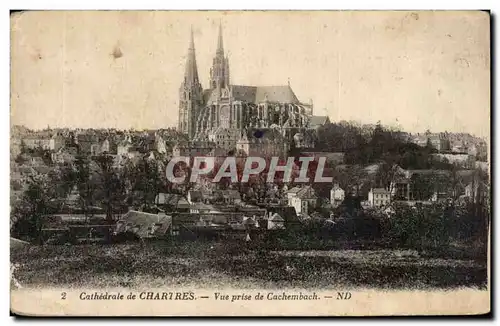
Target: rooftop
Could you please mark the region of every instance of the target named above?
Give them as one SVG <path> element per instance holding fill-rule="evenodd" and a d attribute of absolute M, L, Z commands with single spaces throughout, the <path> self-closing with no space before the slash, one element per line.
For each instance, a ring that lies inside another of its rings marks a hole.
<path fill-rule="evenodd" d="M 230 88 L 233 98 L 236 100 L 248 103 L 261 103 L 266 101 L 276 103 L 287 103 L 300 104 L 300 102 L 289 85 L 279 86 L 257 86 L 235 85 L 231 85 Z M 205 102 L 210 102 L 215 101 L 216 97 L 215 90 L 204 90 L 204 98 Z"/>

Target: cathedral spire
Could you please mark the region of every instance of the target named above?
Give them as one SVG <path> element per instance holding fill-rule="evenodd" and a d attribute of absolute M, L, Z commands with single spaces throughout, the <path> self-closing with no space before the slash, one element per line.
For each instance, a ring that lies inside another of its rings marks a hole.
<path fill-rule="evenodd" d="M 190 31 L 190 42 L 189 49 L 193 49 L 194 51 L 194 37 L 193 28 L 191 24 Z"/>
<path fill-rule="evenodd" d="M 218 35 L 217 48 L 210 73 L 210 89 L 223 89 L 229 86 L 229 66 L 227 57 L 224 56 L 223 40 L 222 31 L 222 22 L 220 22 L 219 27 Z"/>
<path fill-rule="evenodd" d="M 222 54 L 224 53 L 223 44 L 222 25 L 222 23 L 220 20 L 219 25 L 218 43 L 217 46 L 217 54 Z"/>
<path fill-rule="evenodd" d="M 185 73 L 184 78 L 179 90 L 179 113 L 178 130 L 183 133 L 188 135 L 191 139 L 194 135 L 196 130 L 196 121 L 198 113 L 202 100 L 202 95 L 203 91 L 199 79 L 196 60 L 193 30 L 191 26 L 189 46 L 186 60 Z"/>
<path fill-rule="evenodd" d="M 186 64 L 184 80 L 185 83 L 197 84 L 199 82 L 197 66 L 196 60 L 194 40 L 193 31 L 192 25 L 191 27 L 190 36 L 190 40 Z"/>

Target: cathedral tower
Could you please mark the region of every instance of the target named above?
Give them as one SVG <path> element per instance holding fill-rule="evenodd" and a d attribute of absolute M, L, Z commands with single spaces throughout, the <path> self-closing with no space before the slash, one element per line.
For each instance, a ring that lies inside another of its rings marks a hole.
<path fill-rule="evenodd" d="M 222 26 L 220 23 L 219 27 L 219 31 L 217 47 L 216 54 L 213 60 L 213 64 L 210 73 L 210 89 L 223 89 L 229 87 L 229 67 L 228 58 L 224 56 L 223 40 L 222 31 Z"/>
<path fill-rule="evenodd" d="M 179 94 L 180 98 L 179 103 L 179 109 L 178 130 L 183 133 L 187 134 L 191 139 L 194 135 L 197 116 L 202 107 L 203 91 L 201 84 L 199 81 L 196 59 L 194 42 L 192 29 L 191 28 L 190 43 L 186 63 L 184 78 L 179 90 Z"/>

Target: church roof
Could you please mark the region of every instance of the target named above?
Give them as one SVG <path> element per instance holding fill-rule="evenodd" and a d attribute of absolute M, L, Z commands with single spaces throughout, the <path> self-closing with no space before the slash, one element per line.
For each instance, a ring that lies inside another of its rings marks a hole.
<path fill-rule="evenodd" d="M 289 85 L 281 86 L 254 86 L 232 85 L 231 88 L 233 97 L 237 100 L 250 103 L 261 103 L 266 101 L 280 103 L 291 103 L 298 104 L 300 103 L 293 91 Z"/>
<path fill-rule="evenodd" d="M 255 86 L 231 85 L 232 96 L 234 100 L 249 103 L 261 103 L 266 101 L 277 103 L 287 103 L 300 104 L 300 102 L 289 85 L 281 86 Z M 209 103 L 217 101 L 217 94 L 215 89 L 209 89 L 203 91 L 203 97 L 204 103 Z"/>

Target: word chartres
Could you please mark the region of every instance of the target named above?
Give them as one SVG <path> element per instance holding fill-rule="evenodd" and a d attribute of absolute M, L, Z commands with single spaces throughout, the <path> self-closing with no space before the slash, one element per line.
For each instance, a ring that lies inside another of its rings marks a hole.
<path fill-rule="evenodd" d="M 294 182 L 300 182 L 331 183 L 334 178 L 323 176 L 325 167 L 326 157 L 319 157 L 317 162 L 315 157 L 307 156 L 297 157 L 299 158 L 289 157 L 285 162 L 281 162 L 279 157 L 272 157 L 268 159 L 261 157 L 250 157 L 242 158 L 229 156 L 225 157 L 196 156 L 191 158 L 186 156 L 179 156 L 171 159 L 168 163 L 166 169 L 166 176 L 169 182 L 180 184 L 186 182 L 197 183 L 202 175 L 206 177 L 212 176 L 211 181 L 214 183 L 220 182 L 222 178 L 229 178 L 234 183 L 238 182 L 245 183 L 249 182 L 252 175 L 266 175 L 266 183 L 274 183 L 278 173 L 282 173 L 281 178 L 283 182 L 291 182 L 295 171 Z M 219 167 L 215 169 L 216 163 L 220 163 Z M 184 171 L 181 166 L 186 168 Z"/>
<path fill-rule="evenodd" d="M 101 293 L 95 292 L 93 293 L 81 292 L 79 296 L 80 300 L 137 300 L 135 299 L 144 300 L 195 300 L 195 296 L 193 292 L 149 292 L 145 291 L 137 294 L 131 293 L 127 295 L 119 292 L 117 293 L 107 293 L 109 292 Z"/>

